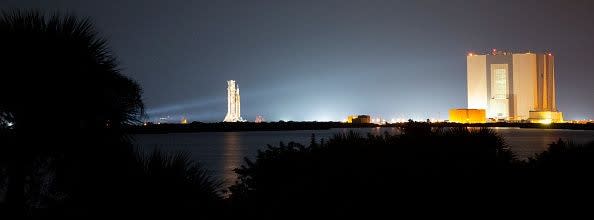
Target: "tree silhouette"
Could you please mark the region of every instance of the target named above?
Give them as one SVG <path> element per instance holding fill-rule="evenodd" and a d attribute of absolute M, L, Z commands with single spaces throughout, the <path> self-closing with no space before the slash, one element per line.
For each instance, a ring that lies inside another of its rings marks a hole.
<path fill-rule="evenodd" d="M 222 181 L 218 180 L 212 178 L 209 172 L 204 169 L 200 164 L 195 162 L 190 159 L 190 154 L 186 152 L 179 152 L 171 154 L 164 153 L 158 149 L 146 155 L 139 151 L 136 164 L 140 165 L 141 171 L 133 173 L 140 173 L 141 177 L 127 177 L 135 186 L 128 189 L 134 191 L 127 207 L 135 207 L 127 212 L 137 217 L 141 215 L 148 217 L 162 216 L 167 218 L 178 217 L 207 217 L 211 218 L 222 217 L 226 214 L 221 212 L 224 204 L 221 196 L 222 188 Z"/>
<path fill-rule="evenodd" d="M 138 84 L 119 72 L 116 59 L 107 46 L 106 40 L 99 37 L 89 19 L 79 19 L 75 16 L 56 14 L 48 17 L 37 11 L 24 12 L 20 11 L 3 12 L 0 21 L 0 44 L 3 49 L 0 53 L 3 85 L 0 89 L 0 116 L 2 120 L 14 123 L 15 129 L 39 128 L 43 125 L 50 127 L 83 128 L 102 128 L 108 124 L 115 127 L 138 122 L 143 113 L 143 104 L 141 98 L 141 90 Z M 43 123 L 41 115 L 46 116 L 51 123 Z"/>
<path fill-rule="evenodd" d="M 571 141 L 559 139 L 559 140 L 550 144 L 547 150 L 537 155 L 530 160 L 530 164 L 536 171 L 539 178 L 546 179 L 549 181 L 553 179 L 576 180 L 576 179 L 583 183 L 586 182 L 591 183 L 591 173 L 594 168 L 594 146 L 594 142 L 591 142 L 583 144 L 577 144 Z"/>
<path fill-rule="evenodd" d="M 32 191 L 31 179 L 36 178 L 35 174 L 38 164 L 46 164 L 49 155 L 54 156 L 60 155 L 64 157 L 84 152 L 77 148 L 83 147 L 84 141 L 102 140 L 90 145 L 105 144 L 122 138 L 121 127 L 139 122 L 144 113 L 140 87 L 136 82 L 121 74 L 116 61 L 103 38 L 99 37 L 89 19 L 80 19 L 74 16 L 57 14 L 49 16 L 36 11 L 17 11 L 3 12 L 0 18 L 0 67 L 2 86 L 0 86 L 0 128 L 4 128 L 3 152 L 11 157 L 4 158 L 8 176 L 7 184 L 6 209 L 17 215 L 22 215 L 25 210 L 25 195 Z M 91 146 L 86 146 L 90 149 L 98 149 Z"/>
<path fill-rule="evenodd" d="M 312 141 L 309 146 L 293 143 L 276 147 L 270 146 L 264 151 L 259 151 L 255 161 L 246 159 L 246 164 L 237 169 L 238 181 L 231 188 L 231 199 L 236 216 L 262 217 L 261 215 L 301 217 L 316 215 L 335 217 L 346 217 L 361 213 L 366 216 L 386 214 L 403 211 L 420 204 L 426 204 L 426 208 L 433 208 L 429 202 L 437 202 L 441 206 L 454 197 L 464 200 L 466 194 L 468 199 L 485 199 L 487 194 L 500 188 L 479 187 L 487 183 L 491 184 L 503 180 L 508 180 L 509 170 L 515 167 L 515 158 L 503 141 L 493 130 L 482 128 L 473 129 L 463 128 L 433 129 L 426 123 L 412 122 L 397 135 L 363 135 L 353 132 L 338 134 L 323 143 Z M 264 207 L 267 211 L 263 214 L 260 207 Z"/>

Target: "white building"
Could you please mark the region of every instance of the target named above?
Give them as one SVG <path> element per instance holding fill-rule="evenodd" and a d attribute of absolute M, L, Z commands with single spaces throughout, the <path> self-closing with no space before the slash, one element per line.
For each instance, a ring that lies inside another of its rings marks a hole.
<path fill-rule="evenodd" d="M 240 98 L 239 89 L 234 80 L 229 80 L 228 82 L 227 80 L 228 88 L 227 86 L 228 98 L 228 110 L 226 115 L 223 121 L 226 122 L 241 122 L 246 121 L 241 118 L 240 109 Z"/>
<path fill-rule="evenodd" d="M 488 54 L 467 54 L 467 75 L 468 109 L 485 109 L 487 118 L 502 121 L 514 121 L 529 120 L 533 122 L 562 122 L 562 113 L 557 111 L 556 100 L 556 91 L 554 65 L 554 56 L 550 53 L 522 53 L 500 52 L 495 50 Z"/>

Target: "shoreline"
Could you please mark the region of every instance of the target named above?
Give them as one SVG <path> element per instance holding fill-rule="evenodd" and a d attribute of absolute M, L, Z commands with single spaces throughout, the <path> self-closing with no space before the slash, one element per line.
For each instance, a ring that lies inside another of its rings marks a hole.
<path fill-rule="evenodd" d="M 409 123 L 394 123 L 382 125 L 372 124 L 351 124 L 339 122 L 269 122 L 257 123 L 251 122 L 229 123 L 222 122 L 214 123 L 193 122 L 188 124 L 154 124 L 135 126 L 126 128 L 127 133 L 134 134 L 153 134 L 176 133 L 216 132 L 231 132 L 254 131 L 281 131 L 304 130 L 327 130 L 335 128 L 365 128 L 388 127 L 403 127 Z M 503 122 L 495 123 L 466 124 L 442 122 L 433 123 L 419 122 L 415 122 L 437 128 L 444 127 L 504 127 L 515 128 L 556 129 L 579 130 L 594 130 L 594 123 L 582 124 L 559 123 L 549 124 L 523 123 L 507 123 Z"/>

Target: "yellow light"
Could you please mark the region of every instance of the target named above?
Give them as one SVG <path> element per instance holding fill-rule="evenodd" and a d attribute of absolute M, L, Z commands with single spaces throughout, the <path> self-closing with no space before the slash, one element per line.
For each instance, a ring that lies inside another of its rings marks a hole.
<path fill-rule="evenodd" d="M 547 125 L 552 123 L 552 119 L 544 119 L 539 122 L 542 124 Z"/>
<path fill-rule="evenodd" d="M 468 56 L 473 56 L 473 53 L 468 53 Z"/>
<path fill-rule="evenodd" d="M 450 122 L 459 123 L 485 123 L 486 121 L 485 109 L 450 109 L 449 112 L 449 120 Z"/>

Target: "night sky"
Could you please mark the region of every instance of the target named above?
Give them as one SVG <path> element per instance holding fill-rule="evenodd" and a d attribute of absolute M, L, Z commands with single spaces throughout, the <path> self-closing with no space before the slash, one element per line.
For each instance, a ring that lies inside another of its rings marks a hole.
<path fill-rule="evenodd" d="M 447 118 L 447 109 L 466 106 L 466 54 L 471 51 L 510 50 L 553 51 L 556 61 L 558 109 L 569 119 L 594 118 L 594 6 L 594 1 L 381 1 L 323 0 L 259 1 L 254 0 L 220 1 L 123 1 L 113 0 L 91 1 L 53 1 L 3 0 L 0 4 L 1 9 L 34 8 L 49 12 L 60 11 L 91 17 L 101 35 L 109 40 L 110 46 L 119 59 L 123 72 L 139 82 L 144 90 L 144 100 L 150 117 L 170 116 L 175 122 L 184 114 L 190 121 L 221 122 L 226 113 L 226 80 L 234 79 L 238 82 L 241 93 L 243 118 L 252 121 L 259 114 L 269 121 L 284 120 L 342 120 L 349 114 L 369 114 L 387 119 L 396 118 L 416 119 Z"/>

